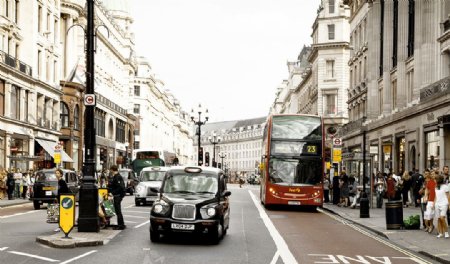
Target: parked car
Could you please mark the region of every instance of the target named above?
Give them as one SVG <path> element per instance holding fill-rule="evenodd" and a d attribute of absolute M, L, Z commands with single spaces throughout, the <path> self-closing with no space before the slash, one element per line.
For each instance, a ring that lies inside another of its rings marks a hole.
<path fill-rule="evenodd" d="M 119 172 L 119 174 L 123 177 L 125 185 L 126 191 L 126 193 L 128 193 L 131 195 L 133 195 L 135 191 L 135 187 L 138 185 L 139 181 L 134 171 L 130 169 L 120 169 Z"/>
<path fill-rule="evenodd" d="M 150 241 L 155 242 L 160 241 L 161 235 L 176 233 L 178 234 L 187 233 L 207 235 L 213 244 L 217 244 L 226 234 L 229 224 L 230 211 L 229 200 L 231 192 L 227 190 L 226 177 L 222 170 L 216 168 L 193 166 L 178 166 L 176 167 L 171 167 L 167 172 L 162 183 L 158 198 L 154 203 L 150 215 Z"/>
<path fill-rule="evenodd" d="M 30 200 L 33 201 L 34 209 L 38 210 L 43 203 L 52 203 L 57 199 L 58 181 L 55 173 L 56 169 L 55 168 L 51 169 L 46 169 L 37 171 L 30 182 L 34 183 L 30 189 Z M 77 175 L 75 171 L 63 169 L 63 177 L 66 182 L 71 193 L 76 195 L 76 200 L 78 200 L 79 192 L 79 187 L 80 187 Z"/>
<path fill-rule="evenodd" d="M 135 204 L 136 206 L 149 204 L 153 204 L 157 197 L 158 191 L 157 191 L 160 187 L 165 174 L 169 169 L 169 167 L 152 166 L 154 167 L 147 167 L 142 169 L 139 178 L 139 183 L 136 188 L 135 199 Z M 151 189 L 154 188 L 154 190 Z"/>

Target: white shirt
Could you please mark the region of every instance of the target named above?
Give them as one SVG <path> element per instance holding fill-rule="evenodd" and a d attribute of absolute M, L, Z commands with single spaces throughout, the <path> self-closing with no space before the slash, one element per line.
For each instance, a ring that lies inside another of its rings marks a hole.
<path fill-rule="evenodd" d="M 437 187 L 436 190 L 436 200 L 435 204 L 440 205 L 448 205 L 448 200 L 447 195 L 449 191 L 448 186 L 445 184 L 443 184 L 439 186 L 441 187 Z"/>

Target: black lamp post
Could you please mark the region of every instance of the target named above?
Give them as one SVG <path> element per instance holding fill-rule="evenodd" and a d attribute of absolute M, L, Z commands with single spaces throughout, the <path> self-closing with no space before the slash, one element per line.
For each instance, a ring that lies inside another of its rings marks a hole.
<path fill-rule="evenodd" d="M 223 159 L 226 158 L 226 153 L 221 152 L 220 154 L 219 152 L 219 157 L 221 160 L 221 165 L 223 170 L 225 171 L 225 167 L 224 164 Z"/>
<path fill-rule="evenodd" d="M 221 137 L 216 135 L 215 131 L 212 136 L 213 137 L 209 136 L 208 138 L 210 142 L 213 146 L 213 154 L 212 163 L 213 167 L 218 167 L 216 166 L 215 157 L 215 153 L 216 145 L 221 142 Z"/>
<path fill-rule="evenodd" d="M 366 192 L 366 164 L 366 154 L 367 156 L 366 147 L 366 129 L 367 128 L 363 127 L 363 176 L 363 189 L 360 196 L 360 218 L 368 218 L 370 217 L 369 210 L 369 200 L 368 196 Z"/>
<path fill-rule="evenodd" d="M 95 69 L 94 65 L 95 45 L 94 40 L 95 36 L 94 23 L 94 0 L 87 0 L 87 17 L 86 40 L 87 49 L 86 52 L 86 86 L 85 103 L 86 107 L 84 137 L 84 144 L 85 148 L 83 170 L 83 178 L 79 192 L 79 207 L 78 230 L 80 232 L 99 232 L 100 229 L 98 213 L 98 188 L 96 184 L 95 173 L 96 164 L 95 160 L 96 154 L 96 136 L 94 124 L 95 97 L 94 86 L 94 75 Z"/>
<path fill-rule="evenodd" d="M 198 128 L 196 133 L 198 136 L 198 164 L 200 167 L 203 163 L 203 153 L 201 150 L 201 126 L 205 124 L 208 120 L 209 118 L 208 113 L 208 109 L 205 109 L 205 120 L 203 121 L 201 120 L 202 108 L 200 103 L 197 110 L 198 115 L 198 119 L 197 120 L 194 112 L 194 109 L 191 110 L 191 122 L 192 120 L 196 126 L 197 124 Z"/>

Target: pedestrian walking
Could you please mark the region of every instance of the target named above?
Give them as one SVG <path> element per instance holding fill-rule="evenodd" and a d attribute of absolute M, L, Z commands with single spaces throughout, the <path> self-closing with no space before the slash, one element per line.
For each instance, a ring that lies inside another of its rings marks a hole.
<path fill-rule="evenodd" d="M 435 208 L 434 203 L 436 195 L 436 190 L 435 174 L 433 173 L 429 173 L 428 175 L 427 173 L 428 179 L 428 180 L 426 184 L 427 202 L 426 209 L 424 213 L 425 224 L 427 228 L 427 233 L 432 233 L 434 229 L 433 218 L 434 220 Z"/>
<path fill-rule="evenodd" d="M 448 239 L 449 236 L 448 231 L 447 218 L 446 220 L 449 203 L 448 199 L 449 197 L 449 190 L 447 184 L 445 183 L 445 179 L 443 175 L 436 175 L 436 182 L 437 186 L 435 200 L 435 208 L 438 219 L 437 223 L 438 223 L 437 227 L 438 233 L 437 238 L 441 238 L 443 236 Z"/>
<path fill-rule="evenodd" d="M 118 230 L 122 230 L 126 228 L 123 217 L 121 209 L 121 202 L 123 198 L 125 195 L 125 184 L 123 178 L 119 173 L 118 171 L 118 167 L 115 165 L 110 166 L 110 170 L 112 174 L 112 180 L 110 183 L 109 188 L 109 192 L 113 195 L 114 199 L 114 208 L 116 213 L 118 226 L 113 229 Z"/>
<path fill-rule="evenodd" d="M 329 203 L 330 199 L 329 201 L 329 196 L 330 182 L 327 176 L 325 175 L 323 184 L 324 196 L 324 201 L 325 203 Z"/>
<path fill-rule="evenodd" d="M 339 180 L 339 176 L 337 174 L 333 177 L 332 181 L 333 199 L 333 204 L 338 205 L 340 202 L 340 195 Z"/>
<path fill-rule="evenodd" d="M 0 200 L 5 198 L 6 196 L 7 198 L 7 173 L 4 168 L 0 168 Z"/>
<path fill-rule="evenodd" d="M 23 176 L 21 172 L 20 168 L 18 168 L 14 170 L 15 189 L 14 193 L 14 197 L 16 198 L 20 198 L 21 196 L 21 192 L 20 188 L 22 184 L 22 178 Z"/>
<path fill-rule="evenodd" d="M 423 185 L 424 179 L 423 175 L 419 173 L 418 169 L 413 169 L 412 182 L 412 187 L 413 195 L 415 206 L 416 207 L 420 206 L 421 201 L 420 200 L 422 196 L 419 192 L 421 189 Z"/>
<path fill-rule="evenodd" d="M 8 199 L 11 200 L 13 199 L 13 195 L 15 187 L 15 183 L 14 176 L 12 172 L 8 172 L 7 175 L 7 180 L 6 185 L 7 183 L 7 189 Z"/>
<path fill-rule="evenodd" d="M 395 198 L 395 190 L 396 182 L 394 178 L 392 173 L 389 173 L 386 182 L 386 194 L 388 201 L 393 201 Z"/>
<path fill-rule="evenodd" d="M 28 187 L 31 183 L 31 181 L 29 173 L 25 172 L 27 173 L 23 173 L 22 182 L 22 199 L 24 199 L 28 198 Z"/>
<path fill-rule="evenodd" d="M 402 176 L 402 186 L 401 190 L 402 194 L 403 204 L 404 207 L 408 207 L 409 201 L 409 193 L 411 188 L 412 182 L 412 176 L 411 178 L 412 173 L 408 171 L 405 171 Z"/>

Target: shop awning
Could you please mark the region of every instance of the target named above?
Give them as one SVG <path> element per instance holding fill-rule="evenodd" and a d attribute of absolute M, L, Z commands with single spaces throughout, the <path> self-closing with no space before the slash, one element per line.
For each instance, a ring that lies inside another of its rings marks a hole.
<path fill-rule="evenodd" d="M 54 157 L 55 147 L 57 144 L 56 142 L 40 139 L 36 139 L 38 138 L 34 139 L 40 144 L 51 157 Z M 63 162 L 73 162 L 73 161 L 64 150 L 61 149 L 61 158 Z"/>

